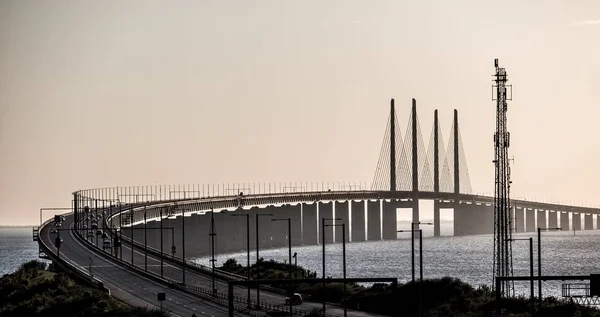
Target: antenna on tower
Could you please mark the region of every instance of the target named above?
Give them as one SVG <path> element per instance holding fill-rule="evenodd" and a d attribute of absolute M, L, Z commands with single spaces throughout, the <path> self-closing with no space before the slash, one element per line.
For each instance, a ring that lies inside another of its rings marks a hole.
<path fill-rule="evenodd" d="M 494 159 L 495 169 L 494 219 L 494 231 L 493 286 L 498 288 L 503 296 L 512 296 L 514 293 L 514 285 L 512 281 L 504 281 L 499 285 L 495 286 L 495 279 L 500 276 L 504 277 L 513 276 L 512 257 L 512 235 L 513 231 L 512 220 L 512 212 L 510 196 L 510 169 L 508 151 L 510 144 L 510 134 L 507 130 L 507 117 L 506 115 L 508 107 L 507 101 L 512 100 L 512 94 L 507 93 L 512 90 L 512 86 L 506 84 L 508 80 L 505 68 L 499 67 L 499 61 L 495 58 L 494 63 L 496 71 L 492 93 L 492 100 L 496 100 L 496 130 L 494 136 L 494 145 L 495 155 Z"/>

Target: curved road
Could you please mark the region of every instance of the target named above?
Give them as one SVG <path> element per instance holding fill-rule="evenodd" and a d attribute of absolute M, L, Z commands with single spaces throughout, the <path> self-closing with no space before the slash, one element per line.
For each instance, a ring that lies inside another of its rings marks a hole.
<path fill-rule="evenodd" d="M 163 309 L 169 311 L 174 315 L 183 317 L 195 315 L 199 316 L 224 316 L 228 314 L 226 308 L 200 299 L 184 292 L 167 287 L 122 267 L 116 263 L 96 254 L 75 237 L 73 231 L 66 231 L 65 228 L 72 228 L 73 222 L 73 215 L 66 216 L 66 218 L 62 225 L 60 235 L 63 240 L 60 249 L 60 257 L 64 259 L 71 264 L 87 271 L 91 268 L 93 275 L 102 281 L 105 287 L 110 290 L 111 295 L 131 305 L 140 307 L 159 308 L 160 304 L 157 300 L 157 293 L 162 292 L 166 293 L 167 300 L 163 302 Z M 52 251 L 56 253 L 56 248 L 53 243 L 55 234 L 50 234 L 53 224 L 49 224 L 41 229 L 39 236 Z M 236 316 L 242 316 L 236 312 Z"/>

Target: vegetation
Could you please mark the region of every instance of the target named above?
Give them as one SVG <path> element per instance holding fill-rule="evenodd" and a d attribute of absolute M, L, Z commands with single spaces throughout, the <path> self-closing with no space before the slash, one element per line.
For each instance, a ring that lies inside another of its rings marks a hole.
<path fill-rule="evenodd" d="M 32 261 L 24 264 L 14 273 L 5 275 L 0 279 L 0 315 L 4 317 L 19 316 L 119 316 L 125 317 L 148 316 L 157 317 L 168 316 L 164 313 L 156 310 L 150 310 L 142 308 L 133 308 L 123 303 L 118 301 L 99 290 L 79 285 L 63 273 L 55 272 L 52 266 L 46 269 L 46 263 L 38 261 Z"/>
<path fill-rule="evenodd" d="M 409 282 L 395 287 L 385 284 L 375 284 L 369 288 L 358 285 L 348 283 L 347 288 L 348 293 L 346 303 L 349 308 L 390 316 L 418 316 L 419 291 L 422 286 L 423 316 L 492 316 L 496 305 L 494 293 L 489 287 L 484 285 L 476 288 L 455 278 L 446 277 L 439 279 L 424 280 L 422 284 Z M 536 312 L 536 316 L 542 317 L 549 316 L 557 316 L 600 317 L 600 310 L 549 297 L 544 299 L 543 308 Z M 322 284 L 305 284 L 297 287 L 295 291 L 304 295 L 305 299 L 320 301 L 324 300 L 331 303 L 343 303 L 343 284 L 329 284 L 323 289 Z M 531 304 L 529 298 L 523 297 L 503 299 L 501 305 L 503 312 L 503 316 L 530 316 Z M 289 266 L 285 264 L 261 259 L 261 279 L 280 279 L 288 277 Z M 221 269 L 241 275 L 246 275 L 247 268 L 240 265 L 233 259 L 229 259 Z M 293 272 L 295 277 L 317 278 L 317 274 L 299 267 Z M 310 316 L 319 316 L 319 312 L 311 312 Z M 256 266 L 251 266 L 253 279 Z M 273 287 L 285 288 L 285 285 L 273 285 Z"/>

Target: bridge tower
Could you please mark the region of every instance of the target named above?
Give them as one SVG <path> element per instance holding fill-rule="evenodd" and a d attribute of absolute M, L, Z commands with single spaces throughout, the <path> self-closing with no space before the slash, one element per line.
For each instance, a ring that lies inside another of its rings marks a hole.
<path fill-rule="evenodd" d="M 493 163 L 495 164 L 495 184 L 494 207 L 494 247 L 493 270 L 493 286 L 497 276 L 513 276 L 512 259 L 512 219 L 510 201 L 510 170 L 508 152 L 510 144 L 510 134 L 507 130 L 507 101 L 512 100 L 511 96 L 506 92 L 513 88 L 505 83 L 508 81 L 505 69 L 498 66 L 498 59 L 495 59 L 495 66 L 496 70 L 494 82 L 495 94 L 492 99 L 496 101 L 497 110 L 496 117 L 496 131 L 494 135 L 494 143 L 495 155 Z M 514 292 L 513 282 L 505 281 L 500 286 L 502 296 L 511 296 Z"/>

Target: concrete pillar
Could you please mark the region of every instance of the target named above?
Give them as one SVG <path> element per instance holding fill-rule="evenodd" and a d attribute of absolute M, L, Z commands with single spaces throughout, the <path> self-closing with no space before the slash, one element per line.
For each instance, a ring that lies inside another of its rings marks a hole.
<path fill-rule="evenodd" d="M 280 215 L 275 218 L 291 218 L 291 241 L 293 246 L 301 245 L 302 242 L 301 237 L 302 226 L 301 221 L 301 204 L 293 205 L 286 204 L 280 207 L 280 211 L 276 213 Z M 281 238 L 277 238 L 276 244 L 281 245 L 288 246 L 287 237 L 288 234 L 287 229 L 287 223 L 283 222 L 277 222 L 281 226 L 276 226 L 280 229 L 277 230 L 278 234 Z M 283 231 L 278 230 L 282 229 Z"/>
<path fill-rule="evenodd" d="M 397 236 L 397 213 L 398 201 L 394 200 L 389 201 L 383 200 L 382 205 L 383 211 L 382 215 L 383 239 L 386 240 L 395 240 Z"/>
<path fill-rule="evenodd" d="M 434 200 L 434 209 L 433 214 L 434 222 L 433 220 L 434 226 L 434 236 L 436 237 L 440 236 L 440 203 L 438 200 Z"/>
<path fill-rule="evenodd" d="M 525 231 L 525 208 L 515 208 L 515 222 L 514 227 L 515 225 L 515 230 L 517 233 L 521 233 Z"/>
<path fill-rule="evenodd" d="M 246 211 L 247 212 L 249 213 L 250 233 L 250 249 L 255 252 L 256 250 L 256 214 L 261 213 L 261 209 L 257 207 L 253 207 Z M 270 221 L 268 216 L 267 218 L 266 216 L 267 221 Z M 260 219 L 263 220 L 263 221 L 266 219 Z M 260 239 L 260 234 L 259 237 Z"/>
<path fill-rule="evenodd" d="M 342 220 L 334 222 L 338 224 L 345 223 L 345 236 L 346 242 L 349 242 L 350 235 L 349 234 L 350 228 L 349 205 L 348 201 L 343 202 L 335 202 L 335 218 L 339 218 Z M 342 243 L 343 236 L 342 235 L 342 226 L 335 226 L 335 243 Z"/>
<path fill-rule="evenodd" d="M 367 237 L 368 241 L 377 241 L 381 240 L 381 210 L 380 201 L 379 200 L 375 201 L 367 201 Z"/>
<path fill-rule="evenodd" d="M 534 232 L 538 229 L 536 227 L 535 216 L 535 209 L 531 208 L 529 208 L 525 211 L 526 219 L 526 232 Z"/>
<path fill-rule="evenodd" d="M 494 234 L 494 206 L 476 205 L 475 204 L 475 208 L 479 209 L 480 217 L 479 217 L 481 225 L 480 230 L 480 234 Z M 511 213 L 512 215 L 512 210 Z"/>
<path fill-rule="evenodd" d="M 544 209 L 538 209 L 537 212 L 537 222 L 536 231 L 538 227 L 541 228 L 547 228 L 546 214 L 546 210 Z"/>
<path fill-rule="evenodd" d="M 360 242 L 366 240 L 365 219 L 365 212 L 364 214 L 365 206 L 365 201 L 352 201 L 351 206 L 352 212 L 351 219 L 352 223 L 351 240 L 353 242 Z"/>
<path fill-rule="evenodd" d="M 558 226 L 558 212 L 553 211 L 549 211 L 548 216 L 548 227 L 551 228 L 557 228 Z"/>
<path fill-rule="evenodd" d="M 279 246 L 275 244 L 273 237 L 275 236 L 277 229 L 271 219 L 278 218 L 279 216 L 277 208 L 271 205 L 264 209 L 264 213 L 270 213 L 274 215 L 271 217 L 259 217 L 259 228 L 260 232 L 259 237 L 259 246 L 260 250 L 270 248 Z"/>
<path fill-rule="evenodd" d="M 565 231 L 569 231 L 570 230 L 569 221 L 569 213 L 567 212 L 561 212 L 560 215 L 560 226 L 561 230 Z"/>
<path fill-rule="evenodd" d="M 215 237 L 215 255 L 229 251 L 228 246 L 228 240 L 231 239 L 228 235 L 226 224 L 226 217 L 231 217 L 227 213 L 222 212 L 214 212 L 214 223 L 216 236 Z M 218 264 L 218 266 L 222 264 L 224 260 Z"/>
<path fill-rule="evenodd" d="M 319 225 L 322 230 L 322 218 L 326 218 L 330 219 L 333 218 L 333 202 L 324 203 L 319 201 Z M 329 226 L 324 228 L 325 234 L 325 244 L 329 244 L 333 243 L 333 227 Z M 326 221 L 326 224 L 334 224 L 334 221 Z M 322 236 L 322 232 L 318 240 L 321 241 Z"/>
<path fill-rule="evenodd" d="M 472 220 L 472 211 L 470 205 L 464 204 L 460 204 L 454 203 L 454 236 L 462 236 L 472 234 L 472 228 L 470 224 Z"/>
<path fill-rule="evenodd" d="M 575 230 L 581 230 L 581 214 L 579 213 L 572 213 L 572 229 Z"/>
<path fill-rule="evenodd" d="M 585 218 L 584 216 L 585 222 L 585 230 L 593 230 L 593 215 L 591 214 L 585 214 Z"/>
<path fill-rule="evenodd" d="M 317 230 L 319 222 L 317 218 L 317 204 L 308 204 L 304 203 L 302 206 L 302 226 L 303 230 L 302 235 L 302 241 L 303 245 L 314 245 L 318 244 L 319 239 Z"/>

